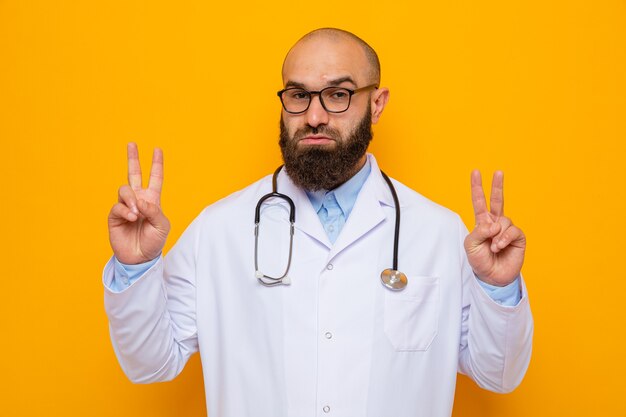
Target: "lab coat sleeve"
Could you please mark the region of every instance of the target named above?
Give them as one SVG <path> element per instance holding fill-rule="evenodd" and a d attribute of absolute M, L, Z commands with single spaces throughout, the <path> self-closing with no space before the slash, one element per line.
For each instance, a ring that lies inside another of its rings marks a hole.
<path fill-rule="evenodd" d="M 195 271 L 199 221 L 197 218 L 187 229 L 165 259 L 160 259 L 147 271 L 127 288 L 119 292 L 111 291 L 107 285 L 113 278 L 115 262 L 112 258 L 105 267 L 103 277 L 105 290 L 104 299 L 105 309 L 109 320 L 110 334 L 115 353 L 124 372 L 133 383 L 146 383 L 171 380 L 180 373 L 188 359 L 198 349 L 196 319 L 196 298 Z"/>
<path fill-rule="evenodd" d="M 468 232 L 459 218 L 461 268 L 462 272 L 463 289 L 462 328 L 459 361 L 459 371 L 469 376 L 481 387 L 494 392 L 505 393 L 512 391 L 521 383 L 527 369 L 531 355 L 533 330 L 533 320 L 526 291 L 524 280 L 520 278 L 521 298 L 518 304 L 514 306 L 501 305 L 492 300 L 479 284 L 467 259 L 463 244 L 464 239 Z"/>

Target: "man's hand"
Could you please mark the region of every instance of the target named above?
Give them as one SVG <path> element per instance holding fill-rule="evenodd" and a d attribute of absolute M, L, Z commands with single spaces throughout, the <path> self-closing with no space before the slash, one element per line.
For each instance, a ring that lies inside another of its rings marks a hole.
<path fill-rule="evenodd" d="M 127 148 L 128 154 L 128 184 L 120 187 L 118 193 L 118 203 L 113 206 L 108 217 L 109 238 L 115 257 L 121 262 L 127 264 L 136 264 L 149 261 L 159 256 L 165 243 L 170 227 L 169 221 L 162 212 L 160 206 L 160 197 L 163 179 L 163 155 L 161 150 L 156 147 L 154 151 L 148 188 L 142 188 L 142 176 L 136 143 L 129 143 Z"/>
<path fill-rule="evenodd" d="M 466 250 L 469 262 L 475 274 L 483 281 L 491 285 L 502 286 L 510 284 L 519 275 L 523 263 L 526 244 L 526 239 L 524 234 L 518 227 L 514 226 L 511 220 L 504 216 L 503 183 L 503 173 L 499 171 L 494 172 L 490 202 L 490 211 L 488 211 L 485 197 L 482 186 L 481 174 L 478 170 L 474 170 L 471 175 L 471 187 L 476 226 L 472 232 L 466 237 L 464 245 Z"/>

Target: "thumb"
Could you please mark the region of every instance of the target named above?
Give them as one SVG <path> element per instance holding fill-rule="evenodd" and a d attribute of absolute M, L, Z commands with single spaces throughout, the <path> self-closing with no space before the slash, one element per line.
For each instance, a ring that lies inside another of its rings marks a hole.
<path fill-rule="evenodd" d="M 157 204 L 151 203 L 142 199 L 138 201 L 137 206 L 140 212 L 151 225 L 157 229 L 161 230 L 168 231 L 169 227 L 169 222 Z"/>
<path fill-rule="evenodd" d="M 478 224 L 472 232 L 468 236 L 468 243 L 475 245 L 481 244 L 487 240 L 492 238 L 496 236 L 501 230 L 501 224 L 497 223 L 492 223 Z"/>

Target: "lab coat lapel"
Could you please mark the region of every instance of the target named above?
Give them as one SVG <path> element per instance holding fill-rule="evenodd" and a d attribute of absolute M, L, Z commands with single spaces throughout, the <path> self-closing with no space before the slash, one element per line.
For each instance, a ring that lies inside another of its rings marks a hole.
<path fill-rule="evenodd" d="M 283 168 L 279 174 L 278 181 L 278 192 L 285 194 L 292 199 L 296 207 L 295 222 L 295 227 L 321 243 L 330 249 L 332 245 L 321 223 L 317 214 L 314 210 L 310 201 L 304 190 L 295 185 L 288 176 Z"/>
<path fill-rule="evenodd" d="M 375 159 L 372 155 L 368 155 L 371 165 L 371 171 L 369 176 L 358 195 L 355 205 L 329 255 L 329 260 L 356 241 L 386 219 L 386 216 L 382 206 L 385 205 L 393 207 L 394 205 L 392 197 L 387 185 L 381 174 Z M 391 217 L 390 221 L 395 220 Z"/>

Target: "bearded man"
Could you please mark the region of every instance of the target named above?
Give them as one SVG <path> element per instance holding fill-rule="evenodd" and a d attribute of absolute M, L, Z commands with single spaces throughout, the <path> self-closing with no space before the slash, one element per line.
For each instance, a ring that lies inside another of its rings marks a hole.
<path fill-rule="evenodd" d="M 129 143 L 129 184 L 123 186 L 109 216 L 110 240 L 114 255 L 104 270 L 105 300 L 113 345 L 123 370 L 133 382 L 144 383 L 174 379 L 191 355 L 199 350 L 202 357 L 208 416 L 351 416 L 451 416 L 457 372 L 469 375 L 481 388 L 508 393 L 520 383 L 530 360 L 533 323 L 521 272 L 526 237 L 503 213 L 502 172 L 494 174 L 489 211 L 478 172 L 472 173 L 472 193 L 476 223 L 470 235 L 458 216 L 383 174 L 367 148 L 372 137 L 371 124 L 378 122 L 389 98 L 389 89 L 380 87 L 380 65 L 375 51 L 359 37 L 340 29 L 319 29 L 304 36 L 290 49 L 283 64 L 283 89 L 278 92 L 282 106 L 280 144 L 285 166 L 281 170 L 204 209 L 164 259 L 161 254 L 170 226 L 159 205 L 163 170 L 162 152 L 155 150 L 148 188 L 142 188 L 137 147 Z"/>

